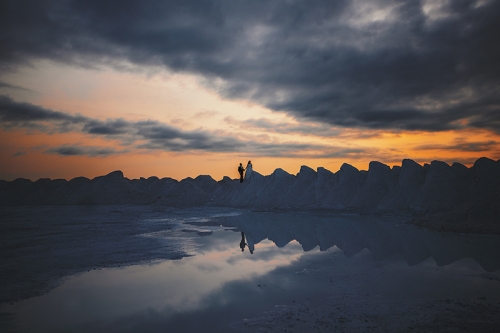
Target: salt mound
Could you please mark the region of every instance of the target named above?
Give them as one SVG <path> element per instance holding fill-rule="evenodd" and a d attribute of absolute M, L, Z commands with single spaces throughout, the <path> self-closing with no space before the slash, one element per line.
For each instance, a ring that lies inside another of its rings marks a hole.
<path fill-rule="evenodd" d="M 379 162 L 374 161 L 369 163 L 369 168 L 366 180 L 356 193 L 355 195 L 349 204 L 349 207 L 365 211 L 370 211 L 374 209 L 381 200 L 396 184 L 396 179 L 391 170 L 388 166 Z"/>
<path fill-rule="evenodd" d="M 471 199 L 469 205 L 468 216 L 471 220 L 494 221 L 498 221 L 500 217 L 500 162 L 485 158 L 481 158 L 476 161 L 471 169 L 472 173 L 470 190 L 469 194 Z"/>
<path fill-rule="evenodd" d="M 385 196 L 381 201 L 379 207 L 378 207 L 380 211 L 391 211 L 406 210 L 420 190 L 424 183 L 427 170 L 426 170 L 420 165 L 414 161 L 409 159 L 403 159 L 402 165 L 396 185 Z"/>
<path fill-rule="evenodd" d="M 270 176 L 262 178 L 257 185 L 259 186 L 259 190 L 255 191 L 257 195 L 255 195 L 253 201 L 257 207 L 278 208 L 283 204 L 285 197 L 284 195 L 293 183 L 295 179 L 295 177 L 282 169 L 278 167 Z M 247 202 L 246 207 L 252 207 L 252 197 L 248 196 L 243 199 Z"/>
<path fill-rule="evenodd" d="M 315 194 L 317 181 L 317 172 L 306 166 L 301 166 L 301 169 L 289 187 L 286 189 L 278 202 L 278 207 L 284 207 L 305 208 L 314 207 L 317 201 Z"/>
<path fill-rule="evenodd" d="M 458 208 L 466 199 L 468 183 L 467 174 L 450 166 L 444 162 L 438 161 L 432 161 L 426 176 L 424 184 L 410 206 L 416 211 L 425 212 L 435 212 Z"/>
<path fill-rule="evenodd" d="M 344 163 L 335 175 L 334 185 L 329 192 L 326 198 L 324 199 L 322 207 L 336 209 L 345 209 L 358 190 L 363 184 L 366 178 L 366 172 L 361 172 L 356 168 L 348 164 Z"/>
<path fill-rule="evenodd" d="M 360 213 L 393 214 L 417 218 L 415 224 L 431 227 L 440 226 L 447 229 L 468 231 L 489 230 L 500 230 L 500 162 L 481 157 L 470 169 L 458 162 L 451 165 L 438 161 L 422 166 L 409 159 L 404 159 L 401 166 L 390 167 L 379 162 L 370 162 L 368 171 L 363 171 L 344 163 L 336 174 L 320 167 L 316 171 L 304 165 L 295 176 L 279 168 L 270 175 L 264 176 L 254 170 L 250 179 L 241 183 L 236 179 L 225 177 L 218 182 L 206 174 L 178 181 L 170 178 L 151 177 L 129 180 L 119 170 L 91 180 L 80 176 L 69 181 L 61 179 L 40 179 L 35 182 L 25 179 L 17 179 L 11 182 L 0 181 L 0 205 L 77 205 L 152 204 L 166 206 L 198 206 L 207 205 L 259 209 L 290 209 L 299 210 L 322 209 Z"/>

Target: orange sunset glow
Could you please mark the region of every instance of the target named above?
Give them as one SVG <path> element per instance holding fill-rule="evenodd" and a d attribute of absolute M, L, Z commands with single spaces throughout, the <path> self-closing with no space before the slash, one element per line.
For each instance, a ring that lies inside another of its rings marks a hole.
<path fill-rule="evenodd" d="M 220 26 L 211 23 L 215 13 L 184 12 L 190 19 L 181 24 L 176 21 L 174 8 L 145 13 L 133 12 L 125 32 L 107 35 L 88 26 L 73 31 L 53 22 L 64 37 L 42 25 L 4 26 L 0 73 L 0 179 L 73 178 L 79 176 L 91 178 L 121 169 L 128 178 L 157 176 L 181 179 L 207 173 L 217 180 L 225 176 L 237 178 L 237 165 L 252 160 L 255 171 L 267 176 L 279 167 L 295 175 L 303 164 L 312 168 L 323 167 L 335 173 L 344 162 L 366 171 L 370 161 L 376 160 L 389 165 L 400 165 L 403 158 L 410 158 L 422 164 L 437 160 L 471 166 L 478 157 L 500 158 L 500 130 L 498 94 L 500 90 L 498 61 L 488 63 L 484 56 L 489 44 L 478 44 L 473 51 L 446 39 L 435 41 L 453 20 L 467 20 L 467 16 L 455 13 L 452 7 L 423 5 L 417 13 L 426 24 L 419 30 L 406 28 L 414 23 L 401 7 L 383 3 L 366 5 L 357 2 L 342 8 L 329 8 L 321 15 L 311 9 L 311 17 L 302 17 L 295 26 L 295 37 L 287 35 L 287 25 L 278 19 L 270 20 L 230 7 L 219 9 L 225 23 Z M 120 16 L 110 16 L 99 7 L 73 8 L 69 3 L 66 11 L 83 22 L 95 19 L 112 31 L 123 28 Z M 44 30 L 67 42 L 22 40 L 16 29 Z M 477 14 L 490 12 L 494 2 L 482 1 L 470 10 Z M 148 41 L 148 31 L 153 31 L 164 39 Z M 133 39 L 134 32 L 144 31 L 143 40 Z M 482 29 L 482 40 L 488 40 L 488 30 Z M 190 31 L 175 41 L 174 34 Z M 408 41 L 419 38 L 418 48 Z M 372 39 L 364 39 L 367 32 L 374 33 Z M 143 21 L 150 22 L 150 27 L 143 27 Z M 441 46 L 451 44 L 449 51 Z"/>

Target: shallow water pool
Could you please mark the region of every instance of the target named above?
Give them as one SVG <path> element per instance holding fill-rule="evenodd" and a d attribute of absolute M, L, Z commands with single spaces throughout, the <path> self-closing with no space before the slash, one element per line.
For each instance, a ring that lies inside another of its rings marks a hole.
<path fill-rule="evenodd" d="M 14 240 L 2 248 L 4 268 L 11 273 L 9 278 L 2 277 L 2 290 L 6 291 L 0 307 L 3 329 L 24 332 L 258 332 L 404 331 L 486 331 L 498 327 L 497 313 L 500 308 L 500 240 L 498 236 L 438 233 L 403 225 L 396 219 L 326 214 L 240 211 L 223 209 L 165 210 L 142 207 L 108 207 L 85 210 L 78 207 L 43 207 L 29 211 L 11 211 L 2 216 L 2 226 Z M 17 273 L 18 282 L 12 280 Z"/>

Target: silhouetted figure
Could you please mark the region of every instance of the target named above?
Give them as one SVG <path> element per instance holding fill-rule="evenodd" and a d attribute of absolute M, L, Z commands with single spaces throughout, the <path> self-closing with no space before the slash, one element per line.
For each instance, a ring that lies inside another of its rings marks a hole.
<path fill-rule="evenodd" d="M 244 250 L 245 246 L 248 246 L 250 253 L 253 254 L 254 250 L 253 252 L 253 247 L 252 247 L 246 243 L 245 238 L 244 232 L 241 232 L 241 236 L 242 238 L 240 242 L 240 246 L 242 253 Z"/>
<path fill-rule="evenodd" d="M 245 176 L 245 180 L 248 180 L 250 177 L 252 173 L 252 166 L 251 161 L 248 161 L 248 163 L 246 169 Z"/>
<path fill-rule="evenodd" d="M 246 245 L 247 245 L 245 241 L 245 239 L 244 232 L 241 232 L 241 236 L 242 238 L 240 244 L 241 251 L 243 252 Z"/>
<path fill-rule="evenodd" d="M 245 170 L 242 165 L 242 163 L 240 163 L 238 169 L 238 171 L 240 175 L 240 183 L 244 182 L 243 181 L 243 173 Z"/>

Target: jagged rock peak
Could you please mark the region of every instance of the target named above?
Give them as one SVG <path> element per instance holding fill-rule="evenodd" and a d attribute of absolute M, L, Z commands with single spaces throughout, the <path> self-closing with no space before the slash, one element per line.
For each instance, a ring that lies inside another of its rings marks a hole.
<path fill-rule="evenodd" d="M 276 177 L 284 177 L 293 176 L 284 170 L 280 168 L 277 168 L 271 175 L 271 176 L 274 175 Z"/>
<path fill-rule="evenodd" d="M 453 168 L 459 171 L 466 171 L 469 169 L 466 166 L 460 163 L 456 162 L 455 161 L 452 165 L 452 169 Z"/>
<path fill-rule="evenodd" d="M 329 170 L 323 167 L 318 167 L 317 169 L 317 173 L 329 173 L 333 174 L 334 173 Z"/>
<path fill-rule="evenodd" d="M 390 167 L 387 165 L 377 161 L 371 161 L 369 164 L 369 171 L 387 170 L 390 170 Z"/>
<path fill-rule="evenodd" d="M 215 181 L 210 175 L 200 175 L 196 177 L 195 180 L 212 181 L 216 182 Z"/>
<path fill-rule="evenodd" d="M 70 180 L 71 183 L 80 183 L 90 181 L 90 179 L 89 178 L 80 176 L 81 177 L 76 177 Z"/>
<path fill-rule="evenodd" d="M 491 165 L 495 165 L 496 163 L 500 162 L 500 160 L 496 161 L 493 160 L 486 157 L 480 157 L 480 158 L 476 160 L 473 166 L 476 167 Z"/>
<path fill-rule="evenodd" d="M 304 166 L 301 166 L 299 173 L 297 175 L 298 177 L 311 175 L 314 176 L 316 175 L 316 171 L 311 168 L 307 166 L 303 165 Z"/>
<path fill-rule="evenodd" d="M 443 168 L 448 168 L 452 167 L 447 163 L 442 161 L 436 160 L 432 160 L 430 164 L 430 167 L 434 167 L 434 168 L 438 167 Z"/>
<path fill-rule="evenodd" d="M 387 165 L 381 162 L 373 160 L 369 162 L 369 170 L 370 168 L 381 167 L 385 169 L 389 168 L 389 169 L 391 168 Z"/>
<path fill-rule="evenodd" d="M 402 163 L 402 167 L 407 168 L 420 169 L 424 167 L 422 166 L 413 160 L 411 159 L 403 159 Z"/>
<path fill-rule="evenodd" d="M 118 170 L 111 172 L 108 174 L 103 177 L 110 178 L 124 178 L 124 175 L 122 171 L 121 170 Z"/>
<path fill-rule="evenodd" d="M 40 178 L 35 182 L 38 183 L 46 183 L 52 181 L 50 178 Z"/>
<path fill-rule="evenodd" d="M 358 172 L 359 170 L 355 167 L 349 164 L 345 163 L 343 163 L 339 170 L 339 171 L 350 172 Z"/>
<path fill-rule="evenodd" d="M 29 179 L 23 178 L 18 178 L 11 182 L 16 185 L 23 184 L 30 184 L 33 182 Z"/>

